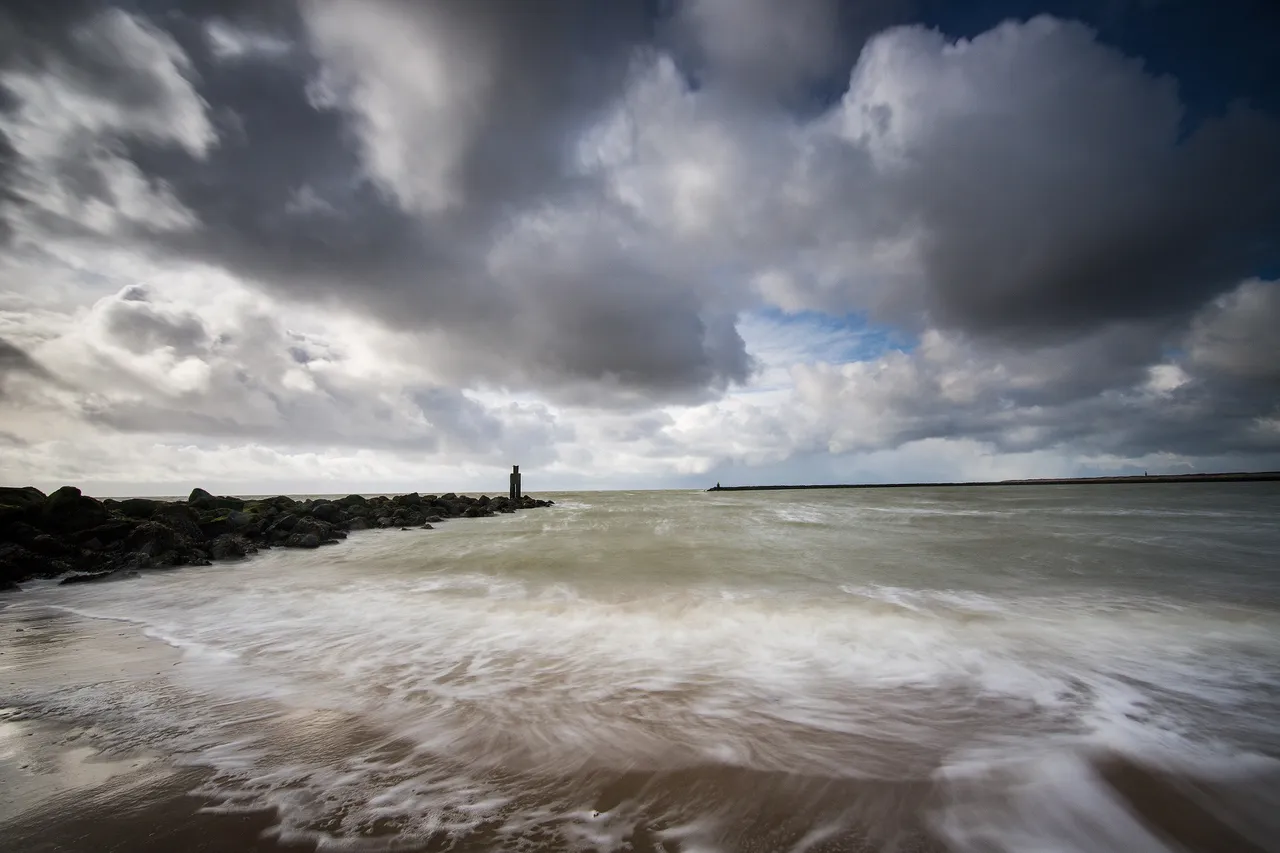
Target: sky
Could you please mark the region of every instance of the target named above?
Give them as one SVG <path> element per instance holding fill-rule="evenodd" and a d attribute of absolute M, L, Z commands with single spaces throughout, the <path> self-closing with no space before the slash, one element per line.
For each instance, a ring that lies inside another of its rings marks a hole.
<path fill-rule="evenodd" d="M 46 488 L 75 483 L 91 494 L 310 493 L 505 489 L 510 464 L 520 464 L 526 489 L 695 488 L 714 484 L 933 481 L 1280 468 L 1280 55 L 1280 7 L 1270 0 L 983 0 L 962 4 L 937 0 L 270 0 L 12 0 L 0 7 L 0 482 Z"/>

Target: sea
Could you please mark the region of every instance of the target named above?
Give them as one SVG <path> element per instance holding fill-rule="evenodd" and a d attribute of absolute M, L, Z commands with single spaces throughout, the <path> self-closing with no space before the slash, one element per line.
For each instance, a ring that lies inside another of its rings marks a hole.
<path fill-rule="evenodd" d="M 1153 853 L 1280 850 L 1280 483 L 921 488 L 755 492 L 644 491 L 536 493 L 556 506 L 490 518 L 449 520 L 433 530 L 369 530 L 317 551 L 271 550 L 239 562 L 152 572 L 130 581 L 62 587 L 46 581 L 0 598 L 0 849 L 15 850 L 251 849 L 526 851 L 955 851 L 959 853 Z"/>

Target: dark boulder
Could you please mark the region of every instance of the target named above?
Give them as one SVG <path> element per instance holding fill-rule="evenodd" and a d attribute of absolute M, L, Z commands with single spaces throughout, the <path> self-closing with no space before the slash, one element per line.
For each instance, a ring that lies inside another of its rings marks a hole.
<path fill-rule="evenodd" d="M 185 504 L 172 502 L 165 502 L 158 506 L 153 513 L 152 521 L 171 528 L 182 536 L 191 541 L 196 542 L 201 541 L 204 537 L 199 525 L 199 515 L 195 509 Z"/>
<path fill-rule="evenodd" d="M 80 532 L 75 535 L 77 542 L 83 547 L 85 542 L 96 540 L 103 545 L 111 545 L 123 540 L 138 526 L 139 522 L 131 520 L 112 519 L 103 524 Z"/>
<path fill-rule="evenodd" d="M 13 521 L 1 529 L 0 540 L 21 544 L 28 545 L 38 537 L 44 535 L 39 529 L 23 521 Z"/>
<path fill-rule="evenodd" d="M 0 505 L 39 510 L 43 508 L 47 500 L 47 496 L 35 487 L 0 487 Z"/>
<path fill-rule="evenodd" d="M 482 494 L 477 500 L 476 503 L 480 506 L 487 506 L 492 500 L 486 495 Z"/>
<path fill-rule="evenodd" d="M 215 496 L 201 488 L 194 488 L 190 494 L 187 501 L 190 504 L 194 504 L 213 501 Z"/>
<path fill-rule="evenodd" d="M 204 538 L 212 538 L 225 534 L 239 532 L 256 523 L 256 517 L 252 514 L 235 510 L 218 509 L 199 513 L 199 526 Z"/>
<path fill-rule="evenodd" d="M 147 521 L 138 525 L 125 540 L 123 547 L 125 551 L 150 557 L 156 557 L 186 550 L 190 545 L 189 540 L 176 529 L 155 521 Z"/>
<path fill-rule="evenodd" d="M 12 543 L 0 543 L 0 580 L 7 580 L 17 582 L 33 577 L 51 577 L 69 570 L 70 566 L 64 562 L 39 555 L 19 545 Z"/>
<path fill-rule="evenodd" d="M 87 583 L 104 580 L 116 575 L 118 570 L 109 569 L 95 572 L 76 573 L 69 575 L 60 580 L 59 585 L 70 585 Z"/>
<path fill-rule="evenodd" d="M 208 549 L 209 556 L 217 560 L 225 560 L 242 558 L 251 553 L 256 553 L 258 549 L 241 537 L 228 534 L 224 534 L 214 539 L 209 543 Z"/>
<path fill-rule="evenodd" d="M 388 528 L 392 527 L 394 523 L 389 516 L 383 516 L 377 519 L 376 526 L 379 528 Z"/>
<path fill-rule="evenodd" d="M 420 526 L 426 522 L 426 517 L 420 512 L 415 511 L 409 513 L 404 516 L 404 524 L 411 526 Z"/>
<path fill-rule="evenodd" d="M 446 503 L 456 501 L 459 497 L 454 493 L 447 493 L 442 495 L 438 500 Z"/>
<path fill-rule="evenodd" d="M 352 531 L 361 531 L 370 529 L 371 526 L 367 519 L 363 517 L 357 517 L 350 522 L 349 529 Z"/>
<path fill-rule="evenodd" d="M 40 510 L 38 509 L 4 504 L 0 504 L 0 536 L 4 535 L 8 528 L 15 524 L 38 522 L 40 518 Z"/>
<path fill-rule="evenodd" d="M 322 541 L 331 538 L 332 529 L 330 525 L 318 519 L 309 517 L 299 518 L 292 530 L 292 534 L 303 535 L 313 535 Z"/>
<path fill-rule="evenodd" d="M 288 547 L 309 549 L 313 549 L 317 548 L 321 545 L 322 541 L 319 537 L 312 533 L 292 533 L 284 543 Z"/>
<path fill-rule="evenodd" d="M 285 513 L 275 520 L 268 529 L 269 532 L 282 531 L 292 531 L 294 527 L 299 521 L 299 516 L 292 513 Z"/>
<path fill-rule="evenodd" d="M 319 502 L 311 508 L 311 516 L 327 523 L 333 523 L 343 520 L 345 514 L 343 508 L 337 504 L 329 502 Z"/>
<path fill-rule="evenodd" d="M 420 527 L 420 529 L 434 529 L 432 525 L 429 523 L 423 523 Z"/>
<path fill-rule="evenodd" d="M 433 514 L 425 517 L 425 522 L 434 524 L 443 522 L 444 520 L 441 516 Z"/>
<path fill-rule="evenodd" d="M 242 510 L 245 505 L 244 499 L 226 496 L 214 496 L 202 489 L 196 488 L 192 492 L 188 499 L 187 503 L 198 510 L 206 510 L 227 509 Z"/>
<path fill-rule="evenodd" d="M 30 551 L 43 557 L 57 559 L 64 558 L 74 555 L 74 549 L 62 541 L 47 534 L 41 534 L 30 541 L 27 546 Z"/>
<path fill-rule="evenodd" d="M 364 496 L 356 494 L 351 494 L 335 502 L 349 508 L 357 506 L 367 506 L 369 502 Z"/>
<path fill-rule="evenodd" d="M 120 502 L 119 512 L 126 516 L 142 519 L 150 518 L 158 506 L 166 502 L 143 498 L 131 498 Z"/>
<path fill-rule="evenodd" d="M 81 494 L 80 489 L 70 486 L 64 486 L 49 495 L 44 504 L 41 514 L 41 526 L 50 531 L 68 533 L 87 529 L 101 524 L 108 520 L 109 514 L 99 501 Z"/>

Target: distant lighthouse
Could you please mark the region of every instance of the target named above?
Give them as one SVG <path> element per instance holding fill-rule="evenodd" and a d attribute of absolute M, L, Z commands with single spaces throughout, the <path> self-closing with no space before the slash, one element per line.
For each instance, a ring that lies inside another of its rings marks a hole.
<path fill-rule="evenodd" d="M 518 465 L 513 465 L 512 473 L 510 475 L 510 486 L 509 497 L 512 502 L 521 500 L 521 477 Z"/>

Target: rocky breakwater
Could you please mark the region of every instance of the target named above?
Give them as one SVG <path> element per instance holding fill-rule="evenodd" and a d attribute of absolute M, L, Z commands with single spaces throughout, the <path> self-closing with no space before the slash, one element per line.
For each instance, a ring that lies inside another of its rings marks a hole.
<path fill-rule="evenodd" d="M 317 548 L 345 538 L 350 530 L 426 528 L 450 518 L 475 518 L 552 505 L 552 501 L 481 496 L 404 494 L 393 497 L 352 495 L 336 500 L 313 499 L 299 501 L 286 496 L 252 500 L 214 495 L 196 488 L 185 502 L 141 498 L 99 500 L 83 495 L 77 487 L 65 486 L 48 495 L 34 488 L 0 488 L 0 590 L 17 589 L 23 580 L 61 577 L 64 584 L 134 576 L 138 571 L 209 564 L 213 561 L 241 558 L 268 547 Z"/>

